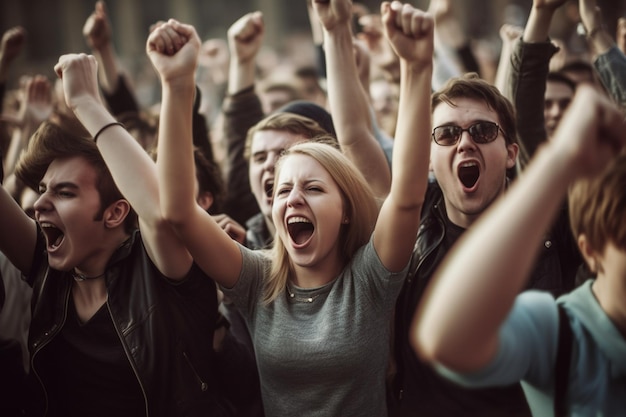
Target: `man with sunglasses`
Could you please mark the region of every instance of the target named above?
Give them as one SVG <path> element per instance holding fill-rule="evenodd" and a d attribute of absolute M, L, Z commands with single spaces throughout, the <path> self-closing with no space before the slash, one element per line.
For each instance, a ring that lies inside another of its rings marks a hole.
<path fill-rule="evenodd" d="M 520 385 L 490 389 L 465 389 L 443 380 L 414 354 L 408 339 L 411 320 L 433 273 L 444 256 L 462 234 L 506 189 L 510 181 L 506 174 L 515 168 L 518 152 L 516 120 L 512 104 L 493 86 L 472 73 L 450 81 L 432 96 L 432 118 L 431 167 L 434 178 L 425 196 L 420 230 L 417 239 L 411 270 L 397 303 L 395 321 L 394 354 L 396 373 L 390 387 L 389 416 L 482 416 L 527 416 L 531 415 Z M 572 289 L 576 270 L 581 262 L 565 217 L 556 220 L 551 231 L 544 240 L 543 250 L 527 288 L 549 290 L 556 296 Z"/>

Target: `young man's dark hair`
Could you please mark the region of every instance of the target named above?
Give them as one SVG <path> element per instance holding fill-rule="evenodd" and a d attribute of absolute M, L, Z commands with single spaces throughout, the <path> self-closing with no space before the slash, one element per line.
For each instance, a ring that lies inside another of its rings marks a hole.
<path fill-rule="evenodd" d="M 105 208 L 115 201 L 124 198 L 118 189 L 101 155 L 92 139 L 75 135 L 50 122 L 43 122 L 31 138 L 27 150 L 16 167 L 15 175 L 28 186 L 35 190 L 39 190 L 39 184 L 51 162 L 57 159 L 64 159 L 79 156 L 86 159 L 97 172 L 96 188 L 101 198 L 101 209 L 94 220 L 101 220 Z M 129 233 L 137 227 L 137 218 L 135 213 L 131 210 L 125 221 L 125 229 Z"/>

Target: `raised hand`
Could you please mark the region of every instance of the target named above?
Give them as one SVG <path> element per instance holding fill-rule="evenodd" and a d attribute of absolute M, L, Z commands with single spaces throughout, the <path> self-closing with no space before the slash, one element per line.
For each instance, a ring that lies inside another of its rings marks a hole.
<path fill-rule="evenodd" d="M 36 127 L 48 118 L 52 112 L 53 107 L 52 98 L 52 89 L 50 81 L 44 75 L 38 75 L 29 78 L 24 87 L 24 99 L 22 102 L 18 118 L 20 119 L 23 125 L 30 124 L 31 126 Z"/>
<path fill-rule="evenodd" d="M 337 25 L 345 23 L 351 19 L 353 11 L 353 5 L 351 0 L 313 0 L 312 5 L 322 25 L 327 30 L 333 30 Z"/>
<path fill-rule="evenodd" d="M 262 13 L 259 10 L 245 15 L 238 19 L 228 30 L 227 35 L 230 50 L 235 56 L 239 62 L 248 62 L 255 59 L 262 45 L 265 30 Z"/>
<path fill-rule="evenodd" d="M 573 175 L 584 176 L 592 175 L 601 171 L 611 159 L 621 151 L 626 143 L 626 123 L 621 112 L 607 97 L 590 86 L 582 84 L 577 87 L 577 92 L 558 128 L 553 139 L 556 153 L 569 159 Z"/>
<path fill-rule="evenodd" d="M 94 56 L 83 54 L 67 54 L 61 56 L 54 68 L 56 74 L 62 81 L 66 105 L 75 112 L 76 108 L 85 102 L 92 101 L 102 104 L 99 93 L 97 77 L 97 62 Z"/>
<path fill-rule="evenodd" d="M 200 40 L 194 27 L 189 25 L 183 24 L 171 18 L 168 22 L 158 25 L 150 34 L 147 41 L 146 49 L 152 63 L 159 74 L 163 82 L 171 82 L 181 78 L 188 80 L 189 75 L 193 77 L 197 66 L 200 46 Z"/>
<path fill-rule="evenodd" d="M 539 9 L 546 9 L 554 11 L 567 2 L 569 0 L 534 0 L 533 3 L 533 7 Z"/>
<path fill-rule="evenodd" d="M 13 60 L 18 56 L 22 49 L 25 42 L 26 32 L 24 28 L 19 25 L 8 30 L 4 33 L 0 42 L 0 82 L 6 80 L 8 69 Z"/>
<path fill-rule="evenodd" d="M 95 6 L 95 10 L 87 19 L 83 28 L 83 34 L 89 46 L 93 50 L 100 50 L 111 42 L 112 34 L 111 24 L 108 18 L 105 3 L 102 1 L 98 1 Z"/>
<path fill-rule="evenodd" d="M 434 51 L 433 41 L 434 21 L 432 15 L 417 9 L 408 4 L 403 4 L 397 1 L 390 3 L 384 1 L 381 5 L 381 12 L 386 36 L 398 56 L 408 62 L 416 64 L 422 64 L 431 65 Z"/>

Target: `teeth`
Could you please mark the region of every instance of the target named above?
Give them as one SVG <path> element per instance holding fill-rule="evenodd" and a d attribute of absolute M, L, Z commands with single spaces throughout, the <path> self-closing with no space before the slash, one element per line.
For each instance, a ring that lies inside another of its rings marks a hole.
<path fill-rule="evenodd" d="M 57 227 L 52 224 L 47 222 L 42 222 L 44 223 L 40 223 L 40 227 L 43 228 L 55 228 Z"/>
<path fill-rule="evenodd" d="M 62 233 L 61 236 L 60 234 L 52 245 L 54 247 L 58 247 L 61 243 L 64 237 L 64 236 Z"/>
<path fill-rule="evenodd" d="M 473 162 L 465 162 L 461 164 L 460 163 L 460 167 L 468 167 L 477 166 L 477 163 L 472 161 Z"/>
<path fill-rule="evenodd" d="M 309 220 L 303 217 L 300 217 L 296 216 L 294 217 L 293 217 L 288 220 L 288 224 L 299 223 L 311 223 Z"/>

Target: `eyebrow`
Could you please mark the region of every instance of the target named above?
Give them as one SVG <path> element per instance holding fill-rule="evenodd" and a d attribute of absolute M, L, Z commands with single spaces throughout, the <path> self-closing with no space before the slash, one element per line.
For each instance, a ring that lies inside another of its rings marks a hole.
<path fill-rule="evenodd" d="M 484 122 L 493 123 L 500 125 L 500 123 L 495 121 L 483 119 L 475 119 L 473 120 L 467 124 L 468 127 L 478 123 Z M 462 127 L 459 123 L 452 121 L 448 122 L 445 122 L 439 125 L 435 126 L 436 127 L 453 126 L 458 127 Z"/>
<path fill-rule="evenodd" d="M 79 186 L 72 182 L 60 182 L 49 188 L 56 190 L 64 188 L 68 188 L 76 190 L 79 189 Z M 41 181 L 38 186 L 41 187 L 48 189 L 48 188 L 45 182 Z"/>

